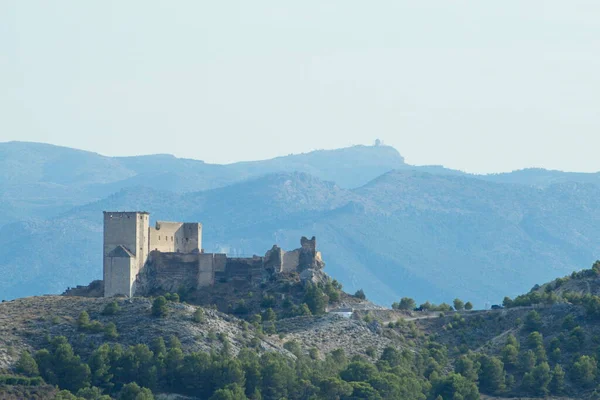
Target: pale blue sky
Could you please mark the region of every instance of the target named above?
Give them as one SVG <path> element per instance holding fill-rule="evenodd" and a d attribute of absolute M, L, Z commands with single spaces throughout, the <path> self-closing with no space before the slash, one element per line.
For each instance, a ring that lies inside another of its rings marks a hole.
<path fill-rule="evenodd" d="M 219 163 L 270 157 L 319 149 L 371 143 L 376 137 L 397 148 L 412 164 L 439 164 L 472 172 L 504 171 L 531 166 L 580 171 L 600 171 L 600 2 L 552 0 L 466 1 L 353 1 L 349 0 L 259 1 L 80 1 L 4 0 L 0 2 L 0 141 L 17 140 L 41 141 L 115 155 L 167 153 Z"/>

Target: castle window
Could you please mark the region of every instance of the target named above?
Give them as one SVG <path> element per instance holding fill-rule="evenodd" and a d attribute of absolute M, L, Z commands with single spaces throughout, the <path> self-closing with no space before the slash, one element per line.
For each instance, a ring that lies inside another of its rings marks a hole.
<path fill-rule="evenodd" d="M 171 238 L 172 243 L 174 239 L 172 235 Z"/>
<path fill-rule="evenodd" d="M 158 236 L 158 240 L 160 240 L 160 236 Z"/>

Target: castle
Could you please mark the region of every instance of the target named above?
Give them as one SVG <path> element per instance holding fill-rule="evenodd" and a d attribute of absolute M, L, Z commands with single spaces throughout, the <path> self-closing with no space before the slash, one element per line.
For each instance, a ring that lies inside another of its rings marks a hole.
<path fill-rule="evenodd" d="M 147 295 L 157 291 L 176 291 L 182 289 L 195 289 L 213 285 L 217 282 L 236 281 L 255 283 L 261 282 L 276 273 L 298 272 L 302 280 L 314 280 L 315 272 L 325 267 L 320 253 L 316 251 L 316 240 L 303 237 L 301 241 L 301 247 L 292 251 L 284 251 L 276 245 L 263 256 L 255 256 L 247 258 L 230 258 L 221 253 L 205 253 L 202 248 L 202 224 L 158 221 L 153 228 L 149 224 L 149 213 L 140 211 L 128 212 L 114 212 L 104 211 L 103 277 L 105 297 L 121 295 L 130 297 L 136 295 Z"/>

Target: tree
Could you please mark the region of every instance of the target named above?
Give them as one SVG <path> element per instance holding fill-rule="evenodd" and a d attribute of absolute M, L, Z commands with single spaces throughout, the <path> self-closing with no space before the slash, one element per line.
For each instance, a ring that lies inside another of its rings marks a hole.
<path fill-rule="evenodd" d="M 180 298 L 178 293 L 168 293 L 166 294 L 165 295 L 165 299 L 169 301 L 176 302 L 176 303 L 180 302 Z"/>
<path fill-rule="evenodd" d="M 340 374 L 341 378 L 346 381 L 349 382 L 367 381 L 373 377 L 377 372 L 377 370 L 375 366 L 369 363 L 361 361 L 354 361 L 349 364 Z"/>
<path fill-rule="evenodd" d="M 106 395 L 102 395 L 102 391 L 97 387 L 91 387 L 87 388 L 84 388 L 79 390 L 76 395 L 79 399 L 92 400 L 112 400 L 110 396 Z"/>
<path fill-rule="evenodd" d="M 244 391 L 243 387 L 237 384 L 231 384 L 223 388 L 218 390 L 211 396 L 209 400 L 246 400 L 247 398 Z"/>
<path fill-rule="evenodd" d="M 80 314 L 77 320 L 77 325 L 80 330 L 84 330 L 87 329 L 90 324 L 90 318 L 88 313 L 84 310 Z"/>
<path fill-rule="evenodd" d="M 461 375 L 470 381 L 475 382 L 478 380 L 478 373 L 477 371 L 479 367 L 471 358 L 465 355 L 460 356 L 455 363 L 455 372 Z"/>
<path fill-rule="evenodd" d="M 37 363 L 28 351 L 24 351 L 18 361 L 15 368 L 17 373 L 27 376 L 32 377 L 39 375 L 39 371 Z"/>
<path fill-rule="evenodd" d="M 542 362 L 533 369 L 532 371 L 525 374 L 522 383 L 523 387 L 526 391 L 535 395 L 546 396 L 549 392 L 548 387 L 552 378 L 552 374 L 549 366 L 547 362 Z"/>
<path fill-rule="evenodd" d="M 504 365 L 501 360 L 496 357 L 484 356 L 480 357 L 481 367 L 479 376 L 480 382 L 480 389 L 486 393 L 494 394 L 502 391 L 505 387 L 505 378 Z"/>
<path fill-rule="evenodd" d="M 535 366 L 537 361 L 535 354 L 532 350 L 527 350 L 526 352 L 522 353 L 519 359 L 519 368 L 522 373 L 526 373 L 532 371 L 532 370 Z"/>
<path fill-rule="evenodd" d="M 276 315 L 272 308 L 268 308 L 264 313 L 262 319 L 264 321 L 275 321 L 276 319 Z"/>
<path fill-rule="evenodd" d="M 543 346 L 543 337 L 539 332 L 535 331 L 531 333 L 530 333 L 527 339 L 527 343 L 529 348 L 534 350 L 541 346 Z"/>
<path fill-rule="evenodd" d="M 578 325 L 577 324 L 573 316 L 571 315 L 567 315 L 563 320 L 562 324 L 562 328 L 569 331 L 576 327 Z"/>
<path fill-rule="evenodd" d="M 161 317 L 166 316 L 168 312 L 167 305 L 167 301 L 164 296 L 159 296 L 153 301 L 152 310 L 152 315 L 159 317 Z"/>
<path fill-rule="evenodd" d="M 322 380 L 319 384 L 320 393 L 322 394 L 322 398 L 337 400 L 347 397 L 351 395 L 353 390 L 352 385 L 336 377 L 330 377 Z"/>
<path fill-rule="evenodd" d="M 512 367 L 516 366 L 518 361 L 519 349 L 515 347 L 515 346 L 511 344 L 507 344 L 503 349 L 501 352 L 502 361 L 503 361 L 505 365 Z"/>
<path fill-rule="evenodd" d="M 529 332 L 538 331 L 542 328 L 542 323 L 540 315 L 534 310 L 529 312 L 526 316 L 524 324 L 524 329 Z"/>
<path fill-rule="evenodd" d="M 585 332 L 579 325 L 570 331 L 568 338 L 565 344 L 566 349 L 574 352 L 580 350 L 584 346 L 586 337 Z"/>
<path fill-rule="evenodd" d="M 113 340 L 117 339 L 119 335 L 117 331 L 116 325 L 112 322 L 109 322 L 104 328 L 104 338 L 108 340 Z"/>
<path fill-rule="evenodd" d="M 197 308 L 194 313 L 192 318 L 194 322 L 199 323 L 204 323 L 206 319 L 204 310 L 201 308 Z"/>
<path fill-rule="evenodd" d="M 354 297 L 359 298 L 357 299 L 365 300 L 366 298 L 366 296 L 363 290 L 364 289 L 360 289 L 355 292 Z"/>
<path fill-rule="evenodd" d="M 326 294 L 316 285 L 309 283 L 305 289 L 304 302 L 308 307 L 313 315 L 317 315 L 324 314 L 329 300 Z"/>
<path fill-rule="evenodd" d="M 82 388 L 89 386 L 91 372 L 89 366 L 81 361 L 80 357 L 74 354 L 72 347 L 64 336 L 59 336 L 52 339 L 50 343 L 50 349 L 44 349 L 37 352 L 35 358 L 41 375 L 47 383 L 57 385 L 61 388 L 74 392 Z"/>
<path fill-rule="evenodd" d="M 457 311 L 461 311 L 464 309 L 465 305 L 463 301 L 458 298 L 455 298 L 453 302 L 454 309 Z"/>
<path fill-rule="evenodd" d="M 573 364 L 571 368 L 571 378 L 575 382 L 579 384 L 584 387 L 589 387 L 593 386 L 596 378 L 597 370 L 597 363 L 595 359 L 591 357 L 587 356 L 580 356 Z"/>
<path fill-rule="evenodd" d="M 103 344 L 93 352 L 88 361 L 91 372 L 91 382 L 93 386 L 108 390 L 109 391 L 113 388 L 114 384 L 112 382 L 114 376 L 111 372 L 111 350 L 108 344 Z M 116 360 L 112 360 L 115 364 L 116 364 Z"/>
<path fill-rule="evenodd" d="M 433 383 L 432 396 L 437 396 L 437 398 L 448 399 L 479 400 L 479 391 L 476 384 L 460 374 L 451 373 L 447 376 Z"/>
<path fill-rule="evenodd" d="M 62 390 L 58 392 L 53 399 L 56 400 L 79 400 L 77 396 L 73 395 L 70 391 L 66 390 Z"/>
<path fill-rule="evenodd" d="M 117 302 L 118 301 L 112 301 L 106 305 L 102 311 L 102 315 L 113 315 L 119 312 L 120 308 Z"/>
<path fill-rule="evenodd" d="M 416 304 L 414 300 L 414 299 L 407 297 L 402 297 L 397 307 L 397 309 L 404 310 L 412 310 L 416 308 Z"/>
<path fill-rule="evenodd" d="M 381 400 L 381 396 L 377 392 L 369 383 L 365 382 L 351 382 L 351 386 L 353 387 L 353 391 L 352 395 L 349 399 L 374 400 Z"/>
<path fill-rule="evenodd" d="M 306 303 L 303 303 L 299 308 L 298 313 L 299 315 L 304 316 L 311 316 L 312 314 L 311 310 L 310 309 Z"/>
<path fill-rule="evenodd" d="M 340 298 L 340 293 L 341 289 L 339 289 L 337 285 L 342 286 L 336 281 L 332 281 L 334 282 L 327 282 L 325 285 L 324 290 L 329 299 L 330 303 L 335 303 L 339 302 Z"/>
<path fill-rule="evenodd" d="M 152 393 L 149 389 L 140 387 L 137 383 L 133 382 L 123 386 L 118 398 L 120 400 L 154 400 L 154 397 Z"/>
<path fill-rule="evenodd" d="M 561 366 L 557 364 L 554 368 L 552 372 L 552 379 L 549 386 L 550 392 L 553 394 L 560 394 L 564 391 L 564 387 L 565 373 Z"/>
<path fill-rule="evenodd" d="M 464 305 L 465 310 L 469 311 L 473 309 L 473 304 L 469 301 L 465 303 L 465 307 Z"/>

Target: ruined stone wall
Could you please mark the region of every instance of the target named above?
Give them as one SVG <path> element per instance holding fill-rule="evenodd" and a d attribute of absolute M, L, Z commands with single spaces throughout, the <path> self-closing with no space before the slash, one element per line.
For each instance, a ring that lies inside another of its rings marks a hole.
<path fill-rule="evenodd" d="M 255 283 L 262 280 L 264 268 L 264 258 L 255 256 L 251 258 L 227 258 L 224 271 L 220 272 L 215 271 L 215 284 L 237 281 L 241 281 Z"/>
<path fill-rule="evenodd" d="M 284 252 L 283 255 L 282 272 L 288 273 L 291 272 L 296 271 L 299 265 L 300 250 L 295 250 L 293 251 Z"/>
<path fill-rule="evenodd" d="M 136 295 L 151 295 L 157 292 L 177 292 L 181 290 L 189 290 L 197 288 L 198 268 L 199 262 L 198 258 L 199 254 L 172 253 L 165 253 L 155 251 L 151 252 L 146 265 L 142 272 L 138 276 L 136 282 Z"/>

